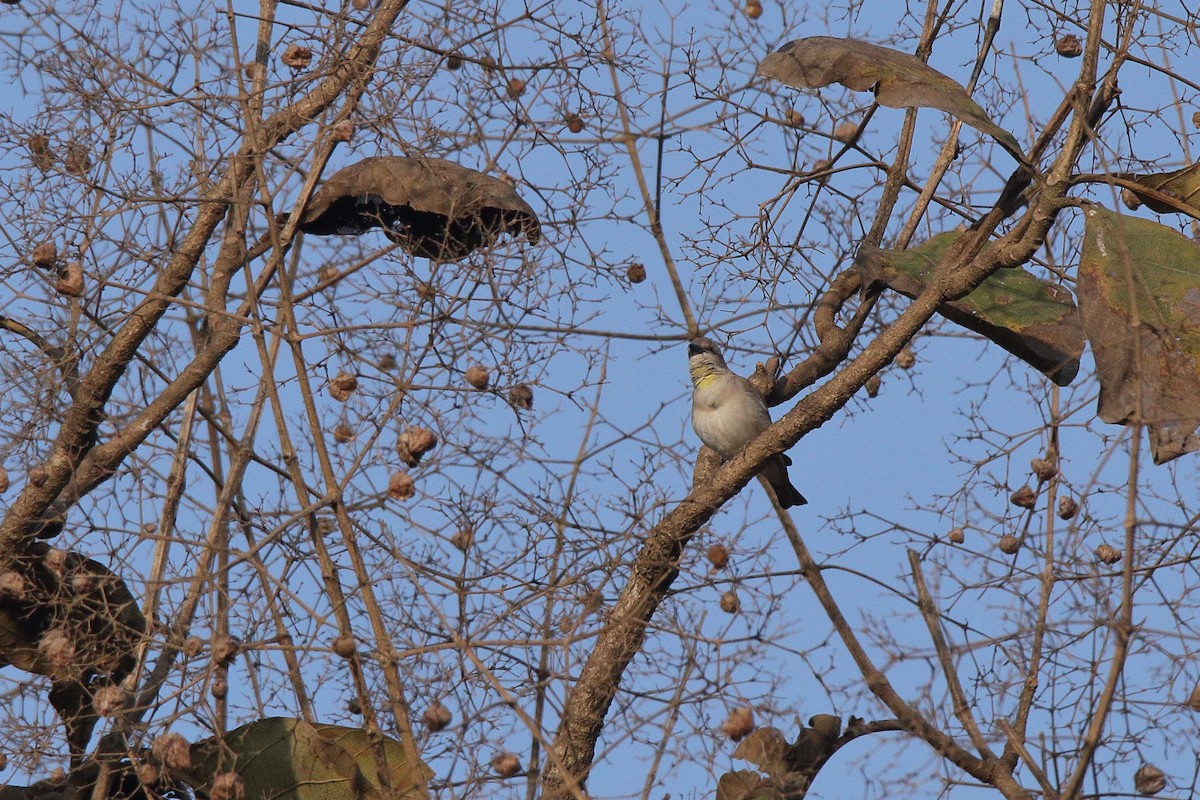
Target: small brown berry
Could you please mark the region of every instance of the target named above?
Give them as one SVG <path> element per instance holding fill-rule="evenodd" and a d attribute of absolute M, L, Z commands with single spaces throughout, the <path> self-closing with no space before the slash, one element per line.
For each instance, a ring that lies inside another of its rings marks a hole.
<path fill-rule="evenodd" d="M 957 527 L 948 532 L 947 538 L 950 542 L 957 545 L 963 544 L 965 540 L 965 530 L 961 527 Z"/>
<path fill-rule="evenodd" d="M 730 556 L 729 552 L 726 546 L 720 543 L 715 543 L 707 549 L 706 556 L 711 566 L 716 569 L 722 569 L 728 565 Z"/>
<path fill-rule="evenodd" d="M 881 386 L 882 381 L 878 374 L 876 374 L 869 377 L 864 386 L 864 387 L 869 398 L 874 398 L 878 396 Z"/>
<path fill-rule="evenodd" d="M 463 65 L 463 59 L 457 55 L 451 54 L 446 57 L 445 62 L 446 68 L 453 71 L 460 69 Z"/>
<path fill-rule="evenodd" d="M 1057 513 L 1060 518 L 1064 520 L 1070 520 L 1077 514 L 1079 507 L 1078 503 L 1070 496 L 1064 496 L 1059 499 L 1058 504 Z"/>
<path fill-rule="evenodd" d="M 858 132 L 858 125 L 850 121 L 844 121 L 835 127 L 833 134 L 833 138 L 838 141 L 844 143 L 848 143 L 854 139 Z"/>
<path fill-rule="evenodd" d="M 1193 113 L 1192 120 L 1193 127 L 1200 128 L 1200 110 Z"/>
<path fill-rule="evenodd" d="M 740 741 L 752 732 L 756 727 L 753 716 L 753 708 L 746 706 L 733 709 L 721 727 L 721 732 L 735 742 Z"/>
<path fill-rule="evenodd" d="M 241 643 L 235 638 L 227 634 L 222 633 L 213 637 L 210 642 L 211 657 L 213 662 L 221 666 L 228 666 L 236 657 L 240 651 Z"/>
<path fill-rule="evenodd" d="M 529 410 L 533 408 L 533 401 L 534 397 L 532 387 L 526 384 L 518 384 L 511 389 L 509 395 L 509 402 L 514 408 L 522 410 Z"/>
<path fill-rule="evenodd" d="M 518 775 L 521 771 L 521 764 L 519 758 L 515 754 L 507 752 L 495 753 L 491 760 L 491 764 L 496 773 L 503 778 L 510 778 Z"/>
<path fill-rule="evenodd" d="M 1114 547 L 1105 543 L 1098 546 L 1095 552 L 1097 559 L 1108 565 L 1112 565 L 1117 563 L 1122 559 L 1122 555 L 1120 551 Z"/>
<path fill-rule="evenodd" d="M 340 657 L 346 659 L 350 658 L 356 653 L 356 643 L 354 637 L 349 634 L 342 634 L 335 638 L 332 644 L 333 651 Z"/>
<path fill-rule="evenodd" d="M 1135 789 L 1142 795 L 1151 796 L 1163 790 L 1166 786 L 1166 777 L 1163 771 L 1157 767 L 1148 763 L 1142 765 L 1136 772 L 1134 778 Z"/>
<path fill-rule="evenodd" d="M 394 474 L 389 478 L 388 493 L 390 498 L 399 501 L 404 501 L 412 498 L 415 494 L 415 483 L 412 477 L 406 472 L 399 472 Z"/>
<path fill-rule="evenodd" d="M 998 547 L 1004 554 L 1012 555 L 1018 552 L 1021 546 L 1021 541 L 1017 536 L 1010 534 L 1004 534 L 1000 539 L 998 543 Z"/>
<path fill-rule="evenodd" d="M 1024 485 L 1010 496 L 1010 502 L 1014 505 L 1022 508 L 1033 509 L 1036 505 L 1037 495 L 1029 485 Z"/>
<path fill-rule="evenodd" d="M 354 429 L 346 422 L 342 421 L 335 426 L 332 432 L 333 437 L 335 442 L 339 444 L 346 444 L 353 441 L 355 437 Z"/>
<path fill-rule="evenodd" d="M 579 133 L 583 131 L 585 127 L 585 124 L 582 118 L 576 113 L 567 113 L 564 117 L 564 121 L 567 128 L 571 133 Z"/>
<path fill-rule="evenodd" d="M 357 388 L 358 384 L 357 378 L 355 375 L 342 371 L 329 382 L 328 390 L 331 397 L 338 401 L 343 402 L 347 401 Z"/>
<path fill-rule="evenodd" d="M 218 700 L 222 700 L 227 697 L 229 687 L 227 678 L 223 677 L 217 677 L 212 683 L 210 687 L 210 693 L 212 697 Z"/>
<path fill-rule="evenodd" d="M 1130 210 L 1138 210 L 1143 204 L 1141 199 L 1134 191 L 1129 188 L 1122 188 L 1120 195 L 1123 204 Z"/>
<path fill-rule="evenodd" d="M 57 250 L 54 241 L 47 241 L 39 244 L 32 250 L 31 261 L 33 266 L 41 268 L 49 268 L 54 267 L 58 260 Z"/>
<path fill-rule="evenodd" d="M 719 605 L 720 609 L 725 612 L 731 614 L 737 613 L 740 609 L 740 600 L 736 592 L 731 589 L 723 593 L 720 598 Z"/>
<path fill-rule="evenodd" d="M 261 73 L 260 66 L 257 62 L 248 62 L 243 68 L 243 73 L 246 79 L 252 81 Z"/>
<path fill-rule="evenodd" d="M 402 432 L 397 440 L 396 449 L 402 461 L 411 468 L 418 466 L 423 456 L 438 444 L 438 438 L 433 432 L 426 428 L 413 426 Z"/>
<path fill-rule="evenodd" d="M 423 714 L 422 719 L 423 724 L 432 732 L 438 732 L 443 730 L 449 725 L 452 720 L 452 714 L 441 702 L 434 700 Z"/>
<path fill-rule="evenodd" d="M 792 127 L 803 127 L 805 124 L 805 119 L 802 113 L 793 109 L 789 109 L 784 116 L 785 123 Z"/>
<path fill-rule="evenodd" d="M 1080 56 L 1083 51 L 1082 44 L 1079 38 L 1073 34 L 1066 34 L 1056 39 L 1054 46 L 1057 53 L 1066 58 L 1075 58 Z"/>
<path fill-rule="evenodd" d="M 630 283 L 635 284 L 643 282 L 647 276 L 647 272 L 645 266 L 639 262 L 633 262 L 627 267 L 626 276 Z"/>
<path fill-rule="evenodd" d="M 395 355 L 391 353 L 385 353 L 379 357 L 377 365 L 380 370 L 385 371 L 391 371 L 397 369 L 397 361 Z"/>
<path fill-rule="evenodd" d="M 116 685 L 105 685 L 97 689 L 93 695 L 93 705 L 97 714 L 103 717 L 114 717 L 126 706 L 127 696 L 123 689 Z"/>
<path fill-rule="evenodd" d="M 743 12 L 748 19 L 755 20 L 759 19 L 763 13 L 763 8 L 759 0 L 747 0 L 746 4 L 744 7 Z"/>
<path fill-rule="evenodd" d="M 169 770 L 192 770 L 192 752 L 185 739 L 178 733 L 165 733 L 156 738 L 150 749 L 159 762 Z"/>
<path fill-rule="evenodd" d="M 311 48 L 299 44 L 293 43 L 288 46 L 281 57 L 282 63 L 293 70 L 299 70 L 307 68 L 311 63 L 313 56 Z"/>
<path fill-rule="evenodd" d="M 485 74 L 493 73 L 497 69 L 498 63 L 494 57 L 489 55 L 484 55 L 479 60 L 479 62 L 482 67 Z"/>
<path fill-rule="evenodd" d="M 329 133 L 331 141 L 339 143 L 347 143 L 352 142 L 355 130 L 355 126 L 347 120 L 343 120 L 333 125 L 330 129 Z"/>
<path fill-rule="evenodd" d="M 512 78 L 508 80 L 506 87 L 506 93 L 509 98 L 515 100 L 521 96 L 524 92 L 526 87 L 526 82 L 519 78 Z"/>
<path fill-rule="evenodd" d="M 896 365 L 902 369 L 907 370 L 912 369 L 915 365 L 916 360 L 915 355 L 910 348 L 906 347 L 899 352 L 895 358 Z"/>
<path fill-rule="evenodd" d="M 466 371 L 464 376 L 467 383 L 476 390 L 486 390 L 490 383 L 490 374 L 487 368 L 478 364 L 469 367 Z"/>
<path fill-rule="evenodd" d="M 215 776 L 212 782 L 212 787 L 209 793 L 210 800 L 245 800 L 245 784 L 241 775 L 236 772 L 225 772 Z"/>
<path fill-rule="evenodd" d="M 187 637 L 184 641 L 182 646 L 182 650 L 187 657 L 194 657 L 200 653 L 203 647 L 203 641 L 197 636 L 192 635 Z"/>
<path fill-rule="evenodd" d="M 82 266 L 77 262 L 72 262 L 64 266 L 55 283 L 55 290 L 61 295 L 69 297 L 81 297 L 84 293 L 84 283 Z"/>
<path fill-rule="evenodd" d="M 350 699 L 347 703 L 347 711 L 352 714 L 357 715 L 361 715 L 363 711 L 361 703 L 357 697 Z"/>

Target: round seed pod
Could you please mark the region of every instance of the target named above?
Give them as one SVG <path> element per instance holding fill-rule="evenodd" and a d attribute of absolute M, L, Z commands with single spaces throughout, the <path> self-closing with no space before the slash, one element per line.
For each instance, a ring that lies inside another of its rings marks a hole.
<path fill-rule="evenodd" d="M 415 426 L 407 428 L 398 438 L 396 448 L 401 460 L 411 468 L 417 467 L 423 456 L 437 445 L 438 439 L 434 433 L 426 428 Z"/>
<path fill-rule="evenodd" d="M 1040 458 L 1035 458 L 1030 461 L 1031 469 L 1041 483 L 1051 480 L 1058 475 L 1058 469 L 1056 464 L 1052 460 Z"/>
<path fill-rule="evenodd" d="M 422 723 L 432 732 L 438 732 L 447 728 L 452 720 L 452 713 L 440 702 L 435 699 L 426 710 L 422 716 Z"/>
<path fill-rule="evenodd" d="M 719 606 L 722 611 L 731 614 L 737 613 L 740 609 L 740 600 L 736 592 L 731 589 L 722 594 L 719 602 Z"/>
<path fill-rule="evenodd" d="M 715 543 L 707 549 L 706 556 L 712 567 L 716 569 L 722 569 L 728 565 L 730 557 L 729 551 L 725 545 L 720 543 Z"/>
<path fill-rule="evenodd" d="M 389 480 L 388 491 L 389 497 L 394 500 L 403 501 L 410 499 L 415 495 L 415 483 L 411 476 L 404 472 L 393 473 Z"/>
<path fill-rule="evenodd" d="M 513 78 L 509 79 L 506 85 L 506 94 L 510 99 L 515 100 L 519 98 L 524 93 L 526 86 L 526 82 L 519 78 Z"/>
<path fill-rule="evenodd" d="M 354 637 L 348 634 L 342 634 L 335 638 L 332 644 L 332 647 L 335 654 L 344 659 L 352 658 L 356 651 L 356 643 Z"/>
<path fill-rule="evenodd" d="M 957 527 L 948 532 L 947 537 L 951 543 L 960 545 L 964 543 L 965 539 L 965 530 L 961 527 Z"/>
<path fill-rule="evenodd" d="M 507 752 L 501 752 L 494 755 L 491 760 L 492 769 L 502 778 L 510 778 L 519 774 L 522 770 L 520 760 L 515 754 Z"/>
<path fill-rule="evenodd" d="M 331 397 L 338 401 L 343 402 L 347 401 L 357 388 L 358 384 L 356 375 L 344 372 L 340 372 L 328 383 L 328 391 Z"/>
<path fill-rule="evenodd" d="M 585 127 L 585 124 L 582 118 L 577 114 L 572 112 L 565 115 L 564 118 L 564 122 L 568 130 L 572 133 L 579 133 L 583 131 Z"/>
<path fill-rule="evenodd" d="M 1098 546 L 1095 551 L 1097 559 L 1108 565 L 1112 565 L 1118 563 L 1122 558 L 1122 553 L 1116 548 L 1105 543 Z"/>
<path fill-rule="evenodd" d="M 343 120 L 333 125 L 330 129 L 330 137 L 331 141 L 341 143 L 347 143 L 352 142 L 355 130 L 355 126 L 349 121 Z"/>
<path fill-rule="evenodd" d="M 763 7 L 759 0 L 747 0 L 743 10 L 746 17 L 752 20 L 757 20 L 763 15 Z"/>
<path fill-rule="evenodd" d="M 151 748 L 153 756 L 164 766 L 169 770 L 186 770 L 191 769 L 192 765 L 190 754 L 190 747 L 186 739 L 178 733 L 168 732 L 155 738 Z"/>
<path fill-rule="evenodd" d="M 1017 536 L 1010 534 L 1005 534 L 1000 539 L 998 543 L 998 548 L 1002 552 L 1008 555 L 1012 555 L 1018 552 L 1021 545 L 1021 541 Z"/>
<path fill-rule="evenodd" d="M 741 741 L 756 728 L 753 716 L 753 709 L 747 705 L 732 710 L 721 726 L 721 732 L 735 742 Z"/>
<path fill-rule="evenodd" d="M 518 384 L 511 389 L 509 395 L 509 402 L 515 408 L 521 410 L 531 410 L 533 407 L 533 389 L 527 384 Z"/>
<path fill-rule="evenodd" d="M 1029 485 L 1024 485 L 1010 496 L 1010 502 L 1014 505 L 1022 508 L 1033 509 L 1036 505 L 1037 495 Z"/>
<path fill-rule="evenodd" d="M 881 386 L 882 381 L 878 374 L 870 376 L 864 385 L 865 390 L 869 398 L 874 398 L 878 396 Z"/>
<path fill-rule="evenodd" d="M 1069 520 L 1076 516 L 1079 509 L 1079 505 L 1075 499 L 1069 496 L 1063 496 L 1058 500 L 1057 515 L 1064 520 Z"/>
<path fill-rule="evenodd" d="M 899 352 L 895 358 L 896 365 L 902 369 L 909 370 L 913 368 L 916 362 L 915 354 L 910 348 L 906 347 Z"/>
<path fill-rule="evenodd" d="M 212 697 L 218 700 L 222 700 L 227 697 L 229 687 L 227 678 L 223 677 L 219 677 L 213 681 L 210 687 L 210 693 Z"/>
<path fill-rule="evenodd" d="M 1152 796 L 1163 790 L 1166 786 L 1166 777 L 1163 771 L 1154 765 L 1146 763 L 1141 766 L 1134 775 L 1134 782 L 1135 788 L 1141 795 Z"/>
<path fill-rule="evenodd" d="M 313 56 L 311 48 L 295 43 L 288 45 L 281 57 L 282 63 L 293 70 L 299 70 L 307 68 L 311 63 Z"/>
<path fill-rule="evenodd" d="M 454 71 L 460 69 L 463 65 L 463 59 L 457 55 L 451 54 L 446 57 L 444 62 L 447 69 Z"/>
<path fill-rule="evenodd" d="M 626 272 L 626 276 L 630 283 L 635 284 L 643 282 L 647 276 L 647 272 L 645 266 L 639 262 L 634 262 L 629 265 Z"/>
<path fill-rule="evenodd" d="M 33 266 L 47 269 L 55 266 L 58 260 L 58 256 L 56 246 L 52 240 L 40 243 L 34 247 L 31 256 L 31 261 Z"/>
<path fill-rule="evenodd" d="M 219 666 L 228 666 L 236 657 L 240 651 L 241 644 L 237 639 L 227 634 L 218 634 L 210 640 L 211 659 Z"/>
<path fill-rule="evenodd" d="M 466 382 L 474 388 L 481 391 L 487 389 L 490 383 L 490 374 L 487 368 L 480 364 L 476 364 L 469 367 L 466 371 L 464 375 Z"/>
<path fill-rule="evenodd" d="M 844 143 L 848 143 L 854 139 L 858 131 L 858 125 L 850 121 L 844 121 L 835 127 L 833 134 L 833 138 L 838 141 Z"/>
<path fill-rule="evenodd" d="M 215 776 L 212 783 L 212 787 L 209 793 L 210 800 L 245 800 L 245 784 L 241 775 L 236 772 L 225 772 Z"/>
<path fill-rule="evenodd" d="M 1074 58 L 1078 57 L 1082 54 L 1083 50 L 1082 44 L 1079 38 L 1073 34 L 1066 34 L 1056 39 L 1054 44 L 1055 50 L 1060 56 L 1067 58 Z"/>

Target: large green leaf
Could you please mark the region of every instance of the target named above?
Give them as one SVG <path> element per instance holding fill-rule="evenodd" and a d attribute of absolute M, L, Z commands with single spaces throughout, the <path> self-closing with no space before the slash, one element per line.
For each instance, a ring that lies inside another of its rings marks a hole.
<path fill-rule="evenodd" d="M 944 111 L 994 138 L 1022 163 L 1025 158 L 1015 137 L 995 123 L 968 94 L 963 86 L 912 55 L 855 39 L 815 36 L 789 42 L 763 59 L 757 70 L 759 74 L 797 88 L 820 88 L 836 82 L 856 91 L 874 90 L 878 104 L 894 108 L 929 107 Z"/>
<path fill-rule="evenodd" d="M 276 717 L 251 722 L 221 737 L 213 737 L 194 744 L 191 753 L 195 776 L 209 785 L 217 774 L 234 771 L 244 780 L 246 800 L 389 800 L 393 797 L 424 798 L 430 770 L 422 763 L 409 765 L 400 742 L 384 737 L 381 748 L 376 747 L 365 730 L 326 724 L 311 724 L 299 719 Z M 383 792 L 379 779 L 379 756 L 381 752 L 386 763 L 386 772 L 392 795 Z"/>
<path fill-rule="evenodd" d="M 1152 221 L 1124 215 L 1091 205 L 1086 210 L 1085 237 L 1077 287 L 1084 327 L 1091 343 L 1100 383 L 1098 416 L 1107 423 L 1126 424 L 1139 417 L 1148 427 L 1153 458 L 1159 464 L 1200 448 L 1196 430 L 1200 423 L 1200 247 L 1177 231 Z"/>
<path fill-rule="evenodd" d="M 1085 340 L 1078 310 L 1069 291 L 1060 285 L 1040 279 L 1022 269 L 1004 269 L 993 274 L 966 297 L 940 305 L 938 311 L 945 317 L 986 337 L 1033 366 L 1059 385 L 1068 385 L 1077 374 Z M 924 289 L 930 276 L 946 251 L 960 234 L 946 232 L 915 248 L 901 251 L 861 247 L 854 264 L 865 284 L 881 284 L 913 298 Z"/>

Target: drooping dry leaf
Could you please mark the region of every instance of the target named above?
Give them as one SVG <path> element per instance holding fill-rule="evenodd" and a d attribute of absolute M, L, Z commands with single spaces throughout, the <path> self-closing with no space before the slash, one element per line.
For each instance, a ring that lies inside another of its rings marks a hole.
<path fill-rule="evenodd" d="M 753 771 L 745 770 L 739 770 L 725 773 L 719 778 L 716 794 L 716 800 L 782 800 L 785 794 L 767 779 Z"/>
<path fill-rule="evenodd" d="M 224 736 L 206 739 L 191 745 L 191 757 L 195 776 L 209 784 L 218 775 L 234 772 L 243 777 L 246 798 L 271 798 L 275 800 L 383 800 L 386 796 L 380 785 L 376 752 L 365 730 L 326 724 L 311 724 L 298 719 L 275 717 L 250 722 Z M 425 785 L 432 773 L 424 763 L 408 765 L 401 743 L 384 737 L 383 748 L 388 771 L 388 782 L 396 798 L 425 796 Z"/>
<path fill-rule="evenodd" d="M 1126 187 L 1130 191 L 1148 207 L 1157 213 L 1189 213 L 1195 217 L 1200 217 L 1200 162 L 1176 171 L 1141 175 L 1126 173 L 1116 176 L 1130 182 Z"/>
<path fill-rule="evenodd" d="M 331 175 L 314 195 L 299 226 L 306 233 L 320 235 L 348 234 L 357 235 L 381 226 L 387 236 L 413 255 L 448 261 L 458 260 L 479 248 L 493 245 L 502 233 L 523 234 L 534 244 L 540 239 L 540 225 L 534 210 L 504 181 L 443 159 L 426 157 L 381 156 L 366 158 Z"/>
<path fill-rule="evenodd" d="M 781 731 L 773 727 L 763 727 L 755 730 L 745 737 L 732 754 L 734 758 L 748 761 L 771 776 L 789 771 L 787 760 L 789 744 Z"/>
<path fill-rule="evenodd" d="M 759 74 L 798 88 L 820 88 L 836 82 L 856 91 L 874 90 L 878 103 L 892 108 L 925 107 L 934 108 L 953 115 L 974 128 L 993 137 L 1012 155 L 1023 162 L 1024 158 L 1019 144 L 1013 135 L 996 124 L 957 82 L 909 54 L 855 39 L 815 36 L 789 42 L 763 59 L 757 70 Z"/>
<path fill-rule="evenodd" d="M 1003 269 L 992 275 L 967 296 L 941 305 L 938 312 L 955 323 L 986 337 L 1039 370 L 1059 386 L 1068 385 L 1077 375 L 1085 341 L 1079 313 L 1069 290 L 1057 284 L 1042 280 L 1021 269 Z M 916 297 L 925 287 L 928 279 L 948 248 L 961 233 L 948 233 L 939 235 L 915 248 L 901 251 L 862 247 L 853 264 L 866 284 L 882 284 L 909 297 Z"/>
<path fill-rule="evenodd" d="M 1200 401 L 1200 247 L 1183 235 L 1156 222 L 1122 215 L 1094 205 L 1086 210 L 1084 244 L 1077 285 L 1084 328 L 1091 343 L 1100 383 L 1098 416 L 1106 423 L 1127 424 L 1139 414 L 1148 427 L 1153 458 L 1158 465 L 1200 448 Z"/>

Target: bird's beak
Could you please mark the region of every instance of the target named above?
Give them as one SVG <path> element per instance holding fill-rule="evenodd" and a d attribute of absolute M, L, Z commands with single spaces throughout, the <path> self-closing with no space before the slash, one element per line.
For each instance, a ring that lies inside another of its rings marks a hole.
<path fill-rule="evenodd" d="M 689 342 L 688 349 L 689 357 L 694 356 L 700 354 L 704 352 L 703 348 L 695 342 Z"/>

